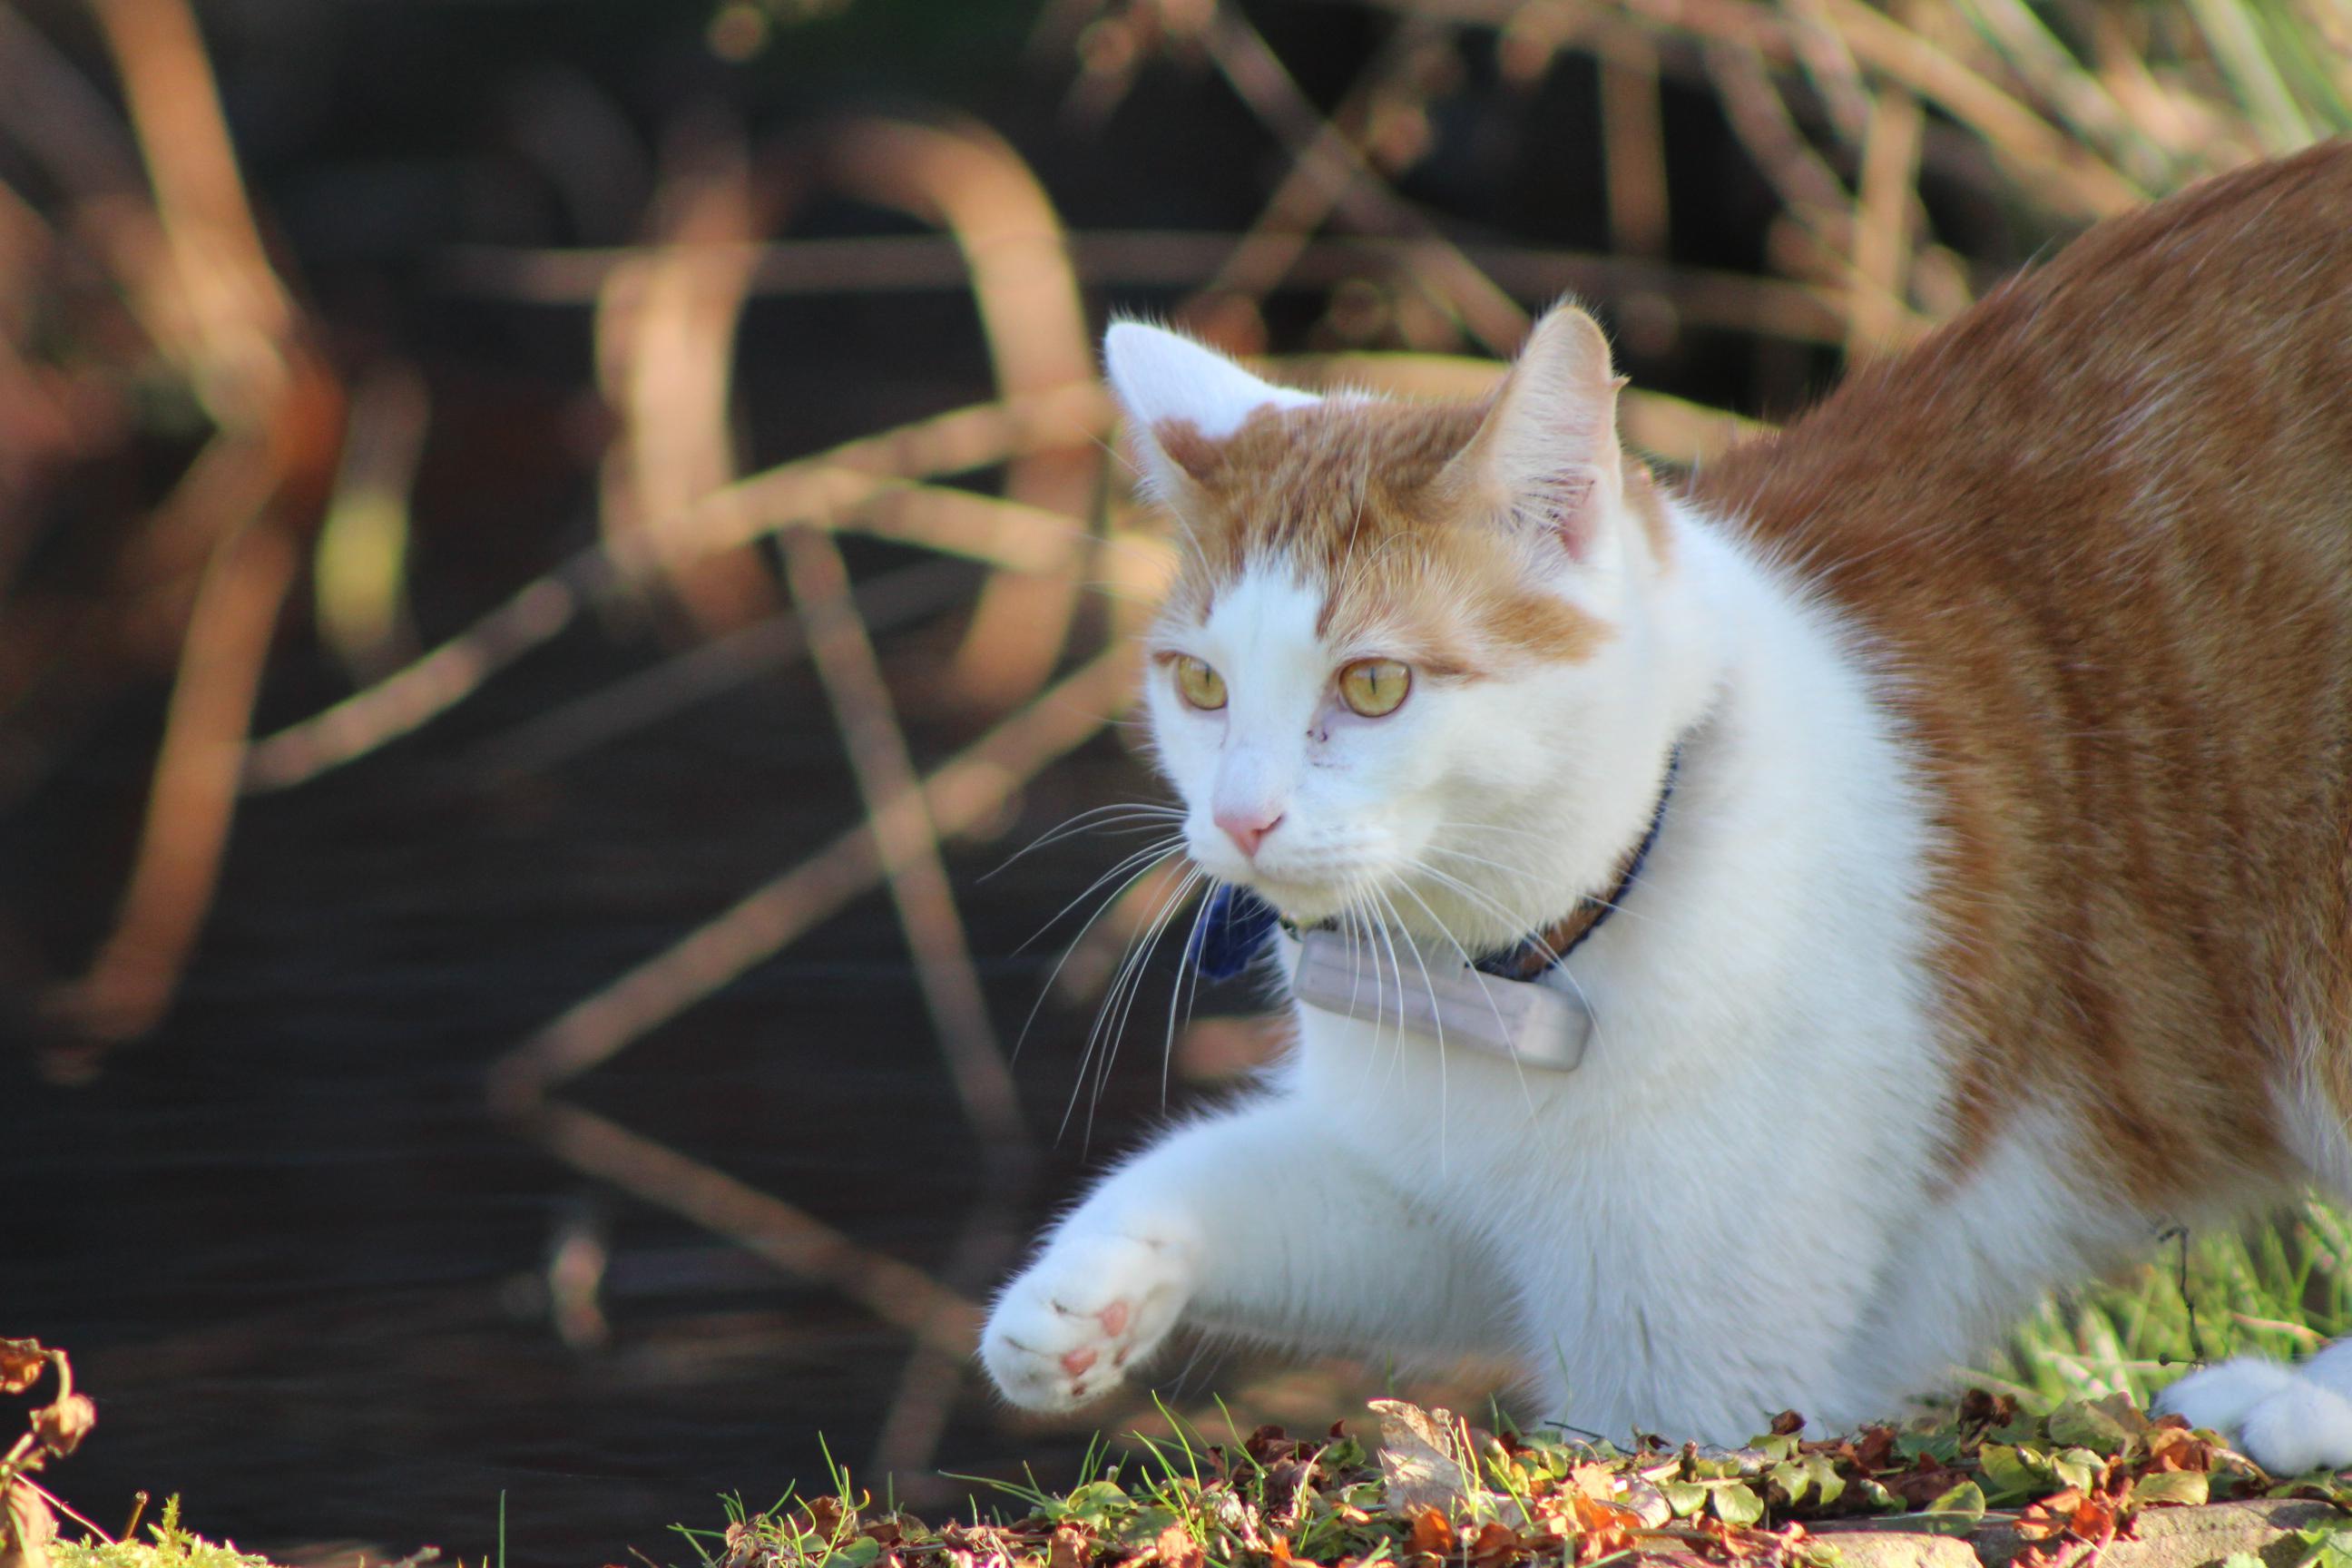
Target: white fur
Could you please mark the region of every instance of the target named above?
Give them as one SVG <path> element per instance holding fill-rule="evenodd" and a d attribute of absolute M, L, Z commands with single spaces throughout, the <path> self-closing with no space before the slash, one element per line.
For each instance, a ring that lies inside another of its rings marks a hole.
<path fill-rule="evenodd" d="M 2234 1434 L 2254 1407 L 2296 1385 L 2295 1374 L 2281 1364 L 2253 1358 L 2235 1358 L 2187 1375 L 2166 1389 L 2157 1401 L 2158 1409 L 2183 1416 L 2195 1427 Z"/>
<path fill-rule="evenodd" d="M 1874 659 L 1832 614 L 1713 520 L 1674 507 L 1668 566 L 1609 493 L 1591 552 L 1558 551 L 1547 583 L 1613 626 L 1591 658 L 1454 687 L 1424 680 L 1391 717 L 1361 720 L 1333 699 L 1333 671 L 1376 648 L 1328 646 L 1315 630 L 1322 592 L 1279 560 L 1260 561 L 1214 600 L 1204 623 L 1162 635 L 1225 675 L 1227 707 L 1192 710 L 1160 669 L 1146 687 L 1161 763 L 1186 806 L 1189 849 L 1213 877 L 1250 884 L 1296 917 L 1377 916 L 1360 959 L 1400 978 L 1515 941 L 1601 889 L 1649 822 L 1673 745 L 1684 760 L 1661 834 L 1626 906 L 1545 981 L 1582 994 L 1598 1024 L 1582 1068 L 1546 1076 L 1390 1029 L 1302 1009 L 1297 1048 L 1257 1097 L 1169 1132 L 1110 1173 L 1054 1231 L 990 1318 L 982 1355 L 1001 1389 L 1024 1406 L 1066 1409 L 1106 1389 L 1105 1363 L 1142 1358 L 1177 1319 L 1288 1344 L 1506 1352 L 1526 1368 L 1537 1415 L 1622 1436 L 1631 1428 L 1737 1444 L 1785 1407 L 1835 1426 L 1893 1415 L 1985 1347 L 2042 1289 L 2147 1245 L 2162 1218 L 2089 1203 L 2051 1114 L 2017 1116 L 1991 1154 L 1955 1184 L 1937 1173 L 1953 1070 L 1927 965 L 1927 803 Z M 1114 382 L 1139 421 L 1192 417 L 1206 430 L 1255 394 L 1140 328 L 1118 327 L 1108 349 Z M 1282 817 L 1252 860 L 1213 825 L 1221 805 Z"/>
<path fill-rule="evenodd" d="M 1167 500 L 1181 482 L 1181 471 L 1168 458 L 1152 433 L 1156 426 L 1177 419 L 1191 423 L 1202 436 L 1216 440 L 1229 436 L 1260 408 L 1284 409 L 1310 405 L 1319 401 L 1315 395 L 1266 383 L 1213 350 L 1172 331 L 1135 321 L 1119 321 L 1108 328 L 1104 342 L 1106 375 L 1129 418 L 1131 437 L 1143 461 L 1147 489 Z"/>
<path fill-rule="evenodd" d="M 2294 1476 L 2314 1470 L 2352 1468 L 2352 1340 L 2340 1341 L 2293 1367 L 2251 1358 L 2236 1358 L 2189 1374 L 2165 1390 L 2157 1401 L 2158 1408 L 2185 1416 L 2193 1426 L 2233 1436 L 2248 1456 L 2276 1476 Z"/>

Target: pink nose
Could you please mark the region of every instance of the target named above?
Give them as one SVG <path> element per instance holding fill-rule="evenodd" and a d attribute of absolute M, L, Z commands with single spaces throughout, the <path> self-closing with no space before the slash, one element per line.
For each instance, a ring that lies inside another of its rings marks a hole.
<path fill-rule="evenodd" d="M 1237 808 L 1217 811 L 1214 816 L 1215 824 L 1230 837 L 1247 857 L 1254 858 L 1263 841 L 1284 818 L 1279 810 Z"/>

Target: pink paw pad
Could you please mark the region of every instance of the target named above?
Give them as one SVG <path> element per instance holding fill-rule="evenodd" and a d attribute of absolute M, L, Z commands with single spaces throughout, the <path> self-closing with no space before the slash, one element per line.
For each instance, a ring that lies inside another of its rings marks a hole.
<path fill-rule="evenodd" d="M 1097 1314 L 1107 1334 L 1116 1337 L 1122 1333 L 1126 1328 L 1129 1318 L 1129 1307 L 1124 1300 L 1112 1301 Z"/>
<path fill-rule="evenodd" d="M 1097 1352 L 1092 1349 L 1082 1348 L 1069 1352 L 1059 1357 L 1063 1370 L 1074 1378 L 1083 1373 L 1094 1365 L 1097 1358 Z"/>

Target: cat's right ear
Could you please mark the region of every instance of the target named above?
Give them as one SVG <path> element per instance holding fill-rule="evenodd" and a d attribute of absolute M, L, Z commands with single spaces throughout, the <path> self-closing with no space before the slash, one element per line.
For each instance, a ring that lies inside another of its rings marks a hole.
<path fill-rule="evenodd" d="M 1213 467 L 1217 447 L 1259 409 L 1304 407 L 1320 401 L 1315 395 L 1266 383 L 1215 351 L 1172 331 L 1133 321 L 1111 324 L 1103 341 L 1107 377 L 1126 415 L 1147 489 L 1161 500 L 1171 500 L 1189 484 L 1203 480 Z"/>

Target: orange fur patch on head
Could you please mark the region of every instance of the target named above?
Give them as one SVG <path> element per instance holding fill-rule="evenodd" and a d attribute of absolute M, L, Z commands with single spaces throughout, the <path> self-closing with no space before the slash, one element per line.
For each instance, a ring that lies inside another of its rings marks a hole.
<path fill-rule="evenodd" d="M 1170 616 L 1196 623 L 1205 619 L 1218 594 L 1253 566 L 1286 567 L 1327 594 L 1318 629 L 1336 647 L 1382 650 L 1439 678 L 1476 679 L 1514 662 L 1584 659 L 1612 634 L 1609 626 L 1542 588 L 1543 552 L 1557 542 L 1518 535 L 1468 511 L 1433 481 L 1475 433 L 1489 406 L 1486 403 L 1418 404 L 1334 399 L 1311 407 L 1259 411 L 1223 441 L 1210 440 L 1191 424 L 1172 420 L 1154 426 L 1151 437 L 1192 481 L 1172 501 L 1190 544 L 1167 605 Z"/>

